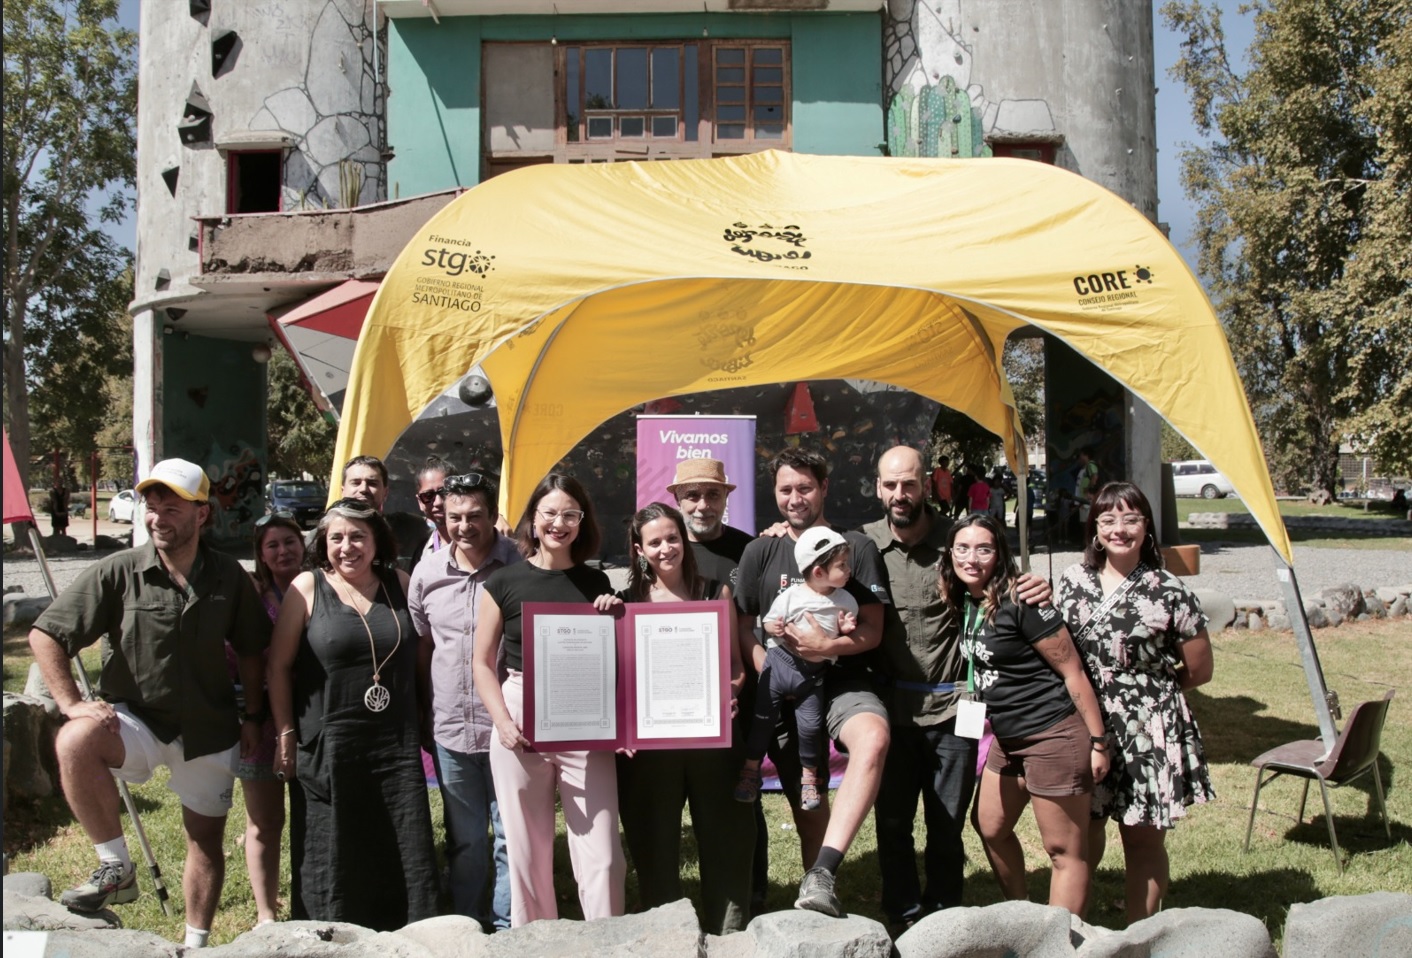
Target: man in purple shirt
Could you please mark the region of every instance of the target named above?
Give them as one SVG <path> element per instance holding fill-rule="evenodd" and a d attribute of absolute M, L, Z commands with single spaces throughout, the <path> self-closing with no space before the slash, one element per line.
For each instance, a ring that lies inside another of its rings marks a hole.
<path fill-rule="evenodd" d="M 444 477 L 441 483 L 449 544 L 424 558 L 416 566 L 409 584 L 409 611 L 420 638 L 425 687 L 431 690 L 433 754 L 443 799 L 453 910 L 495 929 L 510 927 L 510 896 L 507 853 L 491 775 L 488 751 L 493 724 L 472 685 L 471 664 L 476 612 L 486 580 L 495 569 L 522 560 L 513 540 L 496 532 L 497 492 L 490 478 L 474 473 Z M 487 840 L 488 826 L 494 831 L 494 882 L 489 911 L 485 902 L 491 856 Z"/>

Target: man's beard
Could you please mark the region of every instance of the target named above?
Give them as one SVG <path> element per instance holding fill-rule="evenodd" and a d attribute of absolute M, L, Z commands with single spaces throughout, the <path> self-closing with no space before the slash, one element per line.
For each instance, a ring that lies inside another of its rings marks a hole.
<path fill-rule="evenodd" d="M 889 518 L 892 525 L 898 528 L 908 528 L 917 522 L 921 514 L 921 508 L 905 501 L 899 501 L 898 505 L 894 505 L 889 507 Z M 908 510 L 905 515 L 901 515 L 896 511 L 899 505 L 905 505 Z"/>

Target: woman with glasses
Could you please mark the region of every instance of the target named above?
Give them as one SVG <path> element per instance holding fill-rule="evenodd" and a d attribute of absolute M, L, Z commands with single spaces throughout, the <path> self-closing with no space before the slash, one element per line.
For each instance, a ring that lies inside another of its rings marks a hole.
<path fill-rule="evenodd" d="M 1170 868 L 1164 838 L 1189 805 L 1215 799 L 1198 728 L 1182 692 L 1210 681 L 1214 665 L 1201 604 L 1179 579 L 1164 570 L 1155 538 L 1152 511 L 1142 491 L 1128 482 L 1111 482 L 1097 491 L 1086 525 L 1087 544 L 1082 562 L 1065 570 L 1057 587 L 1058 605 L 1084 659 L 1105 711 L 1109 745 L 1114 751 L 1112 774 L 1094 791 L 1090 843 L 1095 867 L 1104 854 L 1107 820 L 1117 820 L 1126 862 L 1126 911 L 1130 922 L 1155 914 L 1167 889 Z"/>
<path fill-rule="evenodd" d="M 369 501 L 343 498 L 331 505 L 314 532 L 312 571 L 298 575 L 289 586 L 274 629 L 269 668 L 270 700 L 277 728 L 276 774 L 298 782 L 291 792 L 292 917 L 351 922 L 377 930 L 393 930 L 436 914 L 438 878 L 426 784 L 420 754 L 419 640 L 407 611 L 407 576 L 396 569 L 397 549 L 388 523 Z"/>
<path fill-rule="evenodd" d="M 474 686 L 496 728 L 490 744 L 490 763 L 509 852 L 512 927 L 558 917 L 553 870 L 556 786 L 563 809 L 569 848 L 585 920 L 623 914 L 625 863 L 618 836 L 618 793 L 613 753 L 604 751 L 527 751 L 528 741 L 521 732 L 524 700 L 522 606 L 525 602 L 589 603 L 613 591 L 606 574 L 584 564 L 599 549 L 600 533 L 592 505 L 578 480 L 552 473 L 535 488 L 515 534 L 525 561 L 498 569 L 488 580 L 477 613 L 473 658 Z M 502 684 L 497 667 L 503 649 L 506 676 Z"/>
<path fill-rule="evenodd" d="M 637 875 L 641 905 L 645 910 L 683 898 L 681 878 L 682 806 L 690 808 L 700 867 L 701 900 L 698 911 L 700 926 L 708 934 L 721 935 L 743 930 L 749 919 L 754 846 L 757 840 L 754 805 L 735 802 L 731 792 L 740 766 L 730 747 L 715 749 L 656 749 L 618 756 L 617 765 L 622 825 Z M 700 576 L 681 512 L 658 501 L 639 510 L 630 521 L 628 541 L 633 560 L 628 587 L 616 597 L 627 602 L 667 603 L 731 598 L 730 585 Z M 745 674 L 735 635 L 730 640 L 732 677 Z M 600 599 L 599 608 L 610 608 L 610 603 Z M 734 631 L 736 615 L 729 616 Z"/>
<path fill-rule="evenodd" d="M 1032 805 L 1042 841 L 1052 865 L 1049 904 L 1083 915 L 1091 877 L 1087 859 L 1089 802 L 1094 783 L 1107 773 L 1109 759 L 1099 705 L 1063 621 L 1054 608 L 1030 606 L 1015 599 L 1014 588 L 1018 572 L 999 523 L 987 514 L 973 513 L 952 525 L 941 564 L 939 591 L 950 611 L 962 625 L 962 653 L 968 661 L 968 688 L 990 722 L 995 736 L 987 755 L 972 819 L 1003 893 L 1011 900 L 1027 898 L 1024 851 L 1013 829 L 1026 804 Z M 975 711 L 975 704 L 961 702 L 963 713 Z M 969 715 L 958 714 L 958 729 Z"/>
<path fill-rule="evenodd" d="M 250 758 L 242 757 L 237 770 L 246 808 L 245 858 L 257 909 L 257 926 L 276 921 L 281 839 L 285 821 L 284 783 L 276 777 L 274 766 L 276 743 L 275 725 L 268 712 L 246 716 L 262 720 L 260 745 Z M 277 511 L 256 520 L 254 546 L 255 578 L 261 601 L 271 621 L 276 621 L 281 604 L 294 579 L 302 569 L 305 557 L 303 531 L 291 512 Z M 226 655 L 229 674 L 239 690 L 237 658 L 234 650 L 227 642 Z"/>

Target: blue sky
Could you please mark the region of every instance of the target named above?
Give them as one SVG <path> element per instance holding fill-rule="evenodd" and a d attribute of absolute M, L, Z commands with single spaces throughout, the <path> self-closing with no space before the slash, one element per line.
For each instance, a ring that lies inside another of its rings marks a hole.
<path fill-rule="evenodd" d="M 1159 219 L 1170 224 L 1172 242 L 1179 248 L 1194 270 L 1197 251 L 1190 245 L 1195 212 L 1183 193 L 1180 178 L 1180 156 L 1185 144 L 1196 142 L 1199 138 L 1191 123 L 1187 90 L 1167 74 L 1179 55 L 1179 37 L 1166 29 L 1157 10 L 1163 0 L 1154 0 L 1155 84 L 1158 88 L 1156 114 Z M 1233 59 L 1240 63 L 1254 33 L 1249 18 L 1238 15 L 1239 0 L 1215 0 L 1222 10 L 1228 43 Z M 109 230 L 112 236 L 130 249 L 135 245 L 135 220 L 130 214 L 126 222 Z M 138 0 L 121 0 L 119 18 L 122 24 L 134 30 L 138 28 Z"/>

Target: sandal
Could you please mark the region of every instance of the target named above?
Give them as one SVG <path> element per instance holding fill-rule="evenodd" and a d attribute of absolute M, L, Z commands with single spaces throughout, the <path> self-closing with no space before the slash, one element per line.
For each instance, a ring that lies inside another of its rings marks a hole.
<path fill-rule="evenodd" d="M 733 797 L 735 801 L 743 803 L 753 803 L 757 801 L 763 781 L 762 776 L 757 766 L 757 769 L 742 768 L 738 781 L 733 792 Z"/>
<path fill-rule="evenodd" d="M 800 808 L 804 811 L 813 811 L 821 806 L 821 797 L 817 782 L 801 782 L 800 789 Z"/>

